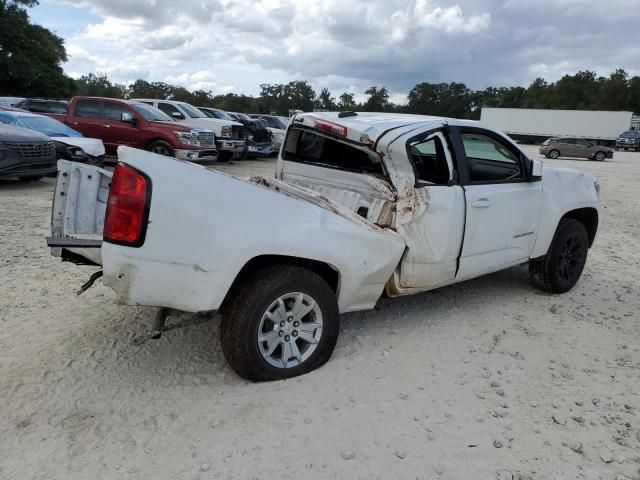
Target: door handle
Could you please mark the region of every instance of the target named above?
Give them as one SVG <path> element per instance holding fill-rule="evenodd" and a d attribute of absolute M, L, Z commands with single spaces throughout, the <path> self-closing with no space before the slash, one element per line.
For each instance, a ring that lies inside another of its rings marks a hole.
<path fill-rule="evenodd" d="M 102 128 L 110 128 L 112 127 L 108 124 L 104 124 L 100 126 L 102 126 Z"/>
<path fill-rule="evenodd" d="M 491 205 L 491 201 L 489 199 L 485 198 L 481 198 L 471 203 L 471 206 L 475 208 L 485 208 L 490 206 Z"/>

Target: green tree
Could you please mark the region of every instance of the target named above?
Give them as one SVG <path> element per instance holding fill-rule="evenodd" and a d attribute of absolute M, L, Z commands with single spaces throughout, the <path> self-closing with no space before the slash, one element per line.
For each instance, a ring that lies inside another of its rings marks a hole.
<path fill-rule="evenodd" d="M 355 99 L 354 94 L 346 92 L 340 95 L 338 104 L 337 105 L 338 110 L 345 111 L 353 111 L 357 109 L 357 105 Z"/>
<path fill-rule="evenodd" d="M 606 110 L 627 110 L 631 109 L 630 101 L 628 76 L 627 72 L 621 69 L 618 69 L 610 74 L 609 78 L 602 80 L 595 105 L 591 108 Z"/>
<path fill-rule="evenodd" d="M 323 88 L 317 98 L 316 103 L 316 108 L 324 110 L 332 111 L 336 110 L 336 105 L 335 100 L 332 96 L 328 88 Z"/>
<path fill-rule="evenodd" d="M 462 118 L 466 118 L 470 116 L 474 99 L 471 91 L 462 83 L 447 83 L 433 84 L 425 82 L 415 86 L 410 92 L 408 96 L 409 103 L 407 107 L 409 111 L 415 113 Z"/>
<path fill-rule="evenodd" d="M 639 115 L 640 115 L 640 76 L 634 76 L 629 82 L 629 110 L 630 110 Z"/>
<path fill-rule="evenodd" d="M 64 74 L 60 65 L 68 59 L 62 39 L 47 29 L 31 23 L 25 8 L 37 5 L 37 0 L 0 0 L 0 95 L 64 97 L 72 93 L 75 82 Z"/>
<path fill-rule="evenodd" d="M 262 112 L 275 112 L 280 115 L 288 115 L 288 111 L 292 109 L 307 111 L 312 111 L 314 107 L 316 96 L 315 92 L 309 83 L 305 81 L 293 81 L 287 84 L 264 84 L 260 85 L 261 91 L 258 101 L 258 109 Z"/>
<path fill-rule="evenodd" d="M 115 84 L 110 81 L 106 74 L 91 74 L 84 75 L 75 81 L 76 86 L 75 93 L 76 95 L 105 97 L 112 98 L 123 98 L 127 92 L 127 90 L 125 86 L 121 84 Z"/>
<path fill-rule="evenodd" d="M 390 110 L 390 107 L 388 90 L 384 87 L 371 86 L 365 91 L 365 95 L 369 95 L 363 106 L 362 110 L 370 112 L 382 112 Z"/>

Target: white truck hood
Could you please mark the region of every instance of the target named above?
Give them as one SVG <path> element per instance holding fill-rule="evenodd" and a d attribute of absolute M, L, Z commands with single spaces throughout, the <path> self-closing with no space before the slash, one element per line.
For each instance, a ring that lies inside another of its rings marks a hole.
<path fill-rule="evenodd" d="M 75 137 L 51 137 L 54 141 L 81 148 L 87 154 L 91 156 L 98 157 L 105 155 L 105 148 L 102 140 L 93 138 Z"/>
<path fill-rule="evenodd" d="M 192 128 L 208 129 L 213 130 L 216 136 L 220 136 L 222 126 L 235 126 L 242 127 L 243 125 L 238 122 L 233 122 L 225 120 L 220 119 L 206 118 L 188 118 L 190 119 L 180 120 L 176 122 L 180 124 Z"/>

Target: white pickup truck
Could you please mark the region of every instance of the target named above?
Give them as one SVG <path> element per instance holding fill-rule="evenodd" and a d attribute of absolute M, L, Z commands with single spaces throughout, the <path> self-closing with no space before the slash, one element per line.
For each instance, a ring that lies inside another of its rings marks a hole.
<path fill-rule="evenodd" d="M 221 312 L 221 334 L 223 352 L 233 369 L 242 376 L 255 381 L 289 378 L 319 367 L 329 359 L 338 337 L 340 313 L 372 309 L 383 294 L 394 297 L 426 291 L 528 262 L 532 283 L 551 293 L 567 292 L 579 280 L 600 219 L 599 186 L 593 175 L 565 168 L 543 167 L 541 160 L 531 159 L 505 135 L 477 122 L 422 116 L 346 112 L 297 114 L 289 126 L 274 177 L 242 180 L 193 164 L 122 146 L 114 175 L 96 167 L 61 161 L 52 215 L 52 237 L 48 239 L 54 254 L 73 261 L 103 265 L 104 284 L 114 289 L 121 304 L 153 306 L 190 312 Z"/>

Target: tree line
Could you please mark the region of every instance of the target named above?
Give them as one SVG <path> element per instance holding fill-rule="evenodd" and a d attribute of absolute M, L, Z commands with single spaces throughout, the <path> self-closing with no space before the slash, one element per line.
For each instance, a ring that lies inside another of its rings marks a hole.
<path fill-rule="evenodd" d="M 564 76 L 556 82 L 548 82 L 542 78 L 537 78 L 527 87 L 489 87 L 482 90 L 471 90 L 463 82 L 439 83 L 422 82 L 412 87 L 405 102 L 400 104 L 392 103 L 386 86 L 372 86 L 365 90 L 363 101 L 357 102 L 354 93 L 345 92 L 336 97 L 325 87 L 318 94 L 308 81 L 297 80 L 284 84 L 262 84 L 258 96 L 231 93 L 217 94 L 203 90 L 190 91 L 184 87 L 139 79 L 128 85 L 112 82 L 105 73 L 89 73 L 76 80 L 64 75 L 61 65 L 67 58 L 63 40 L 45 28 L 31 23 L 25 8 L 37 5 L 37 0 L 0 0 L 0 95 L 35 97 L 68 98 L 74 95 L 86 95 L 119 98 L 152 98 L 180 100 L 199 106 L 217 107 L 229 111 L 286 114 L 292 109 L 307 111 L 315 109 L 374 111 L 424 114 L 462 118 L 479 119 L 481 107 L 605 110 L 626 110 L 640 113 L 640 76 L 630 77 L 626 71 L 617 69 L 606 77 L 587 70 Z"/>

